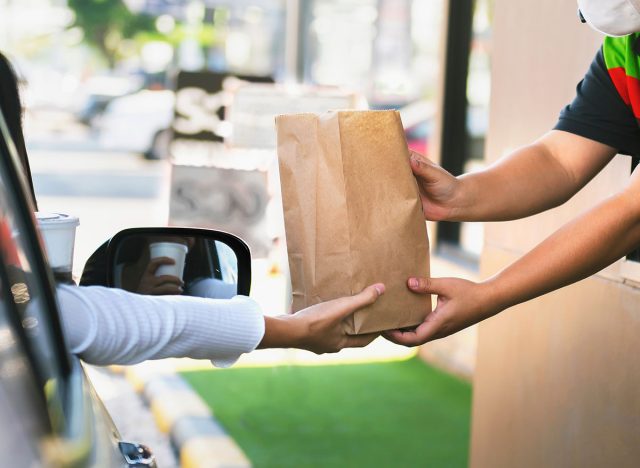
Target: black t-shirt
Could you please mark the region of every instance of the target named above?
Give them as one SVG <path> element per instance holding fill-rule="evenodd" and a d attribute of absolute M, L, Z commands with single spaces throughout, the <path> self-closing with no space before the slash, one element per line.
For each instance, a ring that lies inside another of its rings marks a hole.
<path fill-rule="evenodd" d="M 617 149 L 619 153 L 636 157 L 640 156 L 640 127 L 630 107 L 626 105 L 618 93 L 610 77 L 604 61 L 602 48 L 596 55 L 590 67 L 582 81 L 577 85 L 577 93 L 572 103 L 564 108 L 554 129 L 564 131 L 588 138 L 613 147 Z"/>

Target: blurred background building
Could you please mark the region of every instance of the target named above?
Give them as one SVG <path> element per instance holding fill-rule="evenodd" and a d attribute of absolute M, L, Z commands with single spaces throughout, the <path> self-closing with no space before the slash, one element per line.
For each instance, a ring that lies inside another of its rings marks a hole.
<path fill-rule="evenodd" d="M 151 159 L 167 157 L 171 136 L 169 130 L 174 110 L 177 75 L 182 71 L 199 71 L 248 77 L 269 77 L 277 83 L 335 87 L 360 94 L 372 109 L 400 108 L 410 147 L 426 154 L 435 129 L 434 113 L 441 72 L 446 2 L 442 0 L 258 0 L 100 0 L 2 0 L 0 48 L 13 56 L 23 80 L 25 101 L 31 117 L 57 113 L 57 125 L 69 118 L 82 125 L 106 148 L 138 152 Z M 466 63 L 463 73 L 465 144 L 453 173 L 475 167 L 482 161 L 490 92 L 491 0 L 476 1 L 471 26 L 471 48 L 461 55 Z M 443 230 L 443 244 L 461 245 L 464 255 L 457 255 L 458 261 L 477 262 L 482 246 L 482 230 L 476 226 L 464 225 Z M 224 119 L 225 102 L 216 111 Z M 139 128 L 137 132 L 128 131 L 135 120 Z M 45 125 L 45 119 L 27 119 L 27 126 L 34 120 Z"/>

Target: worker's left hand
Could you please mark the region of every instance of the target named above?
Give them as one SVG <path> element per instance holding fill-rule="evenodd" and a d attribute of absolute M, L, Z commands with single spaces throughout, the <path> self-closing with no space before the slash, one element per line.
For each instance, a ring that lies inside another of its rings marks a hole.
<path fill-rule="evenodd" d="M 423 323 L 412 329 L 391 330 L 383 333 L 384 337 L 395 343 L 407 346 L 417 346 L 433 340 L 448 336 L 493 315 L 498 312 L 497 305 L 491 304 L 488 283 L 478 283 L 456 278 L 410 278 L 407 283 L 410 290 L 418 294 L 437 294 L 437 304 L 434 310 L 428 313 Z"/>

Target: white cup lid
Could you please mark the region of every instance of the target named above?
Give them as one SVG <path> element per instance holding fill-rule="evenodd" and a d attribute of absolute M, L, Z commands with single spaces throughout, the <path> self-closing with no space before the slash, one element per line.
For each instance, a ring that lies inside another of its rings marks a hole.
<path fill-rule="evenodd" d="M 77 217 L 65 214 L 59 213 L 36 212 L 35 214 L 37 221 L 40 226 L 47 225 L 47 226 L 56 225 L 68 225 L 79 226 L 79 220 Z"/>

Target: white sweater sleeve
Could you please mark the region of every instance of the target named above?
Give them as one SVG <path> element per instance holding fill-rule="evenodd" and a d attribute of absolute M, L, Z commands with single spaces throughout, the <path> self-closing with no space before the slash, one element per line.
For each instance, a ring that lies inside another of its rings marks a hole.
<path fill-rule="evenodd" d="M 151 296 L 134 294 L 122 290 L 95 286 L 82 287 L 61 285 L 56 289 L 65 337 L 70 351 L 89 363 L 100 365 L 119 364 L 134 364 L 146 360 L 173 357 L 189 357 L 199 359 L 209 359 L 218 367 L 229 367 L 244 353 L 253 351 L 264 335 L 264 319 L 258 304 L 248 297 L 240 296 L 225 300 L 178 296 Z"/>

